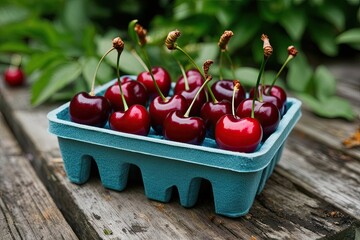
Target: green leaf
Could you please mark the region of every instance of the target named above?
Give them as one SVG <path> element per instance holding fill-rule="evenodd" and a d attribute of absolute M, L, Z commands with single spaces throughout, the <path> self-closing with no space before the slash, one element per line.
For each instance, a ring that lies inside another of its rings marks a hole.
<path fill-rule="evenodd" d="M 39 70 L 47 66 L 52 62 L 55 60 L 57 60 L 61 59 L 65 61 L 65 57 L 61 52 L 57 51 L 53 50 L 55 51 L 51 51 L 34 54 L 30 56 L 30 58 L 27 63 L 24 67 L 24 69 L 27 74 L 28 75 L 32 74 L 34 71 Z"/>
<path fill-rule="evenodd" d="M 236 76 L 239 80 L 241 84 L 248 87 L 252 87 L 255 86 L 255 85 L 258 75 L 259 70 L 255 68 L 247 67 L 240 67 L 235 70 L 235 74 Z"/>
<path fill-rule="evenodd" d="M 338 52 L 338 47 L 336 42 L 335 41 L 335 34 L 334 29 L 330 28 L 328 25 L 313 23 L 310 26 L 310 30 L 311 36 L 316 43 L 318 47 L 319 47 L 321 51 L 329 56 L 335 56 Z"/>
<path fill-rule="evenodd" d="M 319 7 L 319 12 L 326 20 L 330 22 L 340 31 L 344 29 L 345 25 L 345 15 L 343 11 L 337 6 L 330 4 L 332 3 L 328 3 L 326 4 L 322 4 L 320 8 Z"/>
<path fill-rule="evenodd" d="M 283 13 L 281 20 L 280 18 L 280 21 L 281 25 L 282 25 L 293 40 L 296 41 L 300 40 L 305 30 L 306 24 L 306 16 L 303 11 L 299 10 L 295 11 L 291 9 Z"/>
<path fill-rule="evenodd" d="M 320 101 L 324 101 L 334 95 L 336 91 L 336 80 L 332 73 L 325 67 L 325 66 L 321 65 L 316 68 L 313 78 L 313 79 L 315 86 L 315 92 L 316 96 Z"/>
<path fill-rule="evenodd" d="M 136 46 L 137 44 L 138 46 L 139 42 L 138 36 L 135 30 L 135 26 L 138 22 L 138 20 L 137 19 L 130 21 L 130 23 L 128 25 L 128 33 L 131 39 Z"/>
<path fill-rule="evenodd" d="M 0 26 L 4 26 L 4 25 L 16 22 L 19 22 L 27 18 L 29 14 L 29 12 L 27 9 L 13 5 L 9 5 L 7 6 L 1 6 L 0 9 Z"/>
<path fill-rule="evenodd" d="M 86 7 L 88 3 L 84 0 L 73 0 L 71 1 L 64 1 L 65 5 L 63 13 L 63 20 L 65 24 L 70 30 L 78 35 L 83 32 L 84 28 L 89 22 L 89 20 L 87 14 L 87 9 Z"/>
<path fill-rule="evenodd" d="M 236 23 L 236 25 L 233 29 L 234 35 L 230 41 L 229 44 L 229 48 L 231 52 L 232 50 L 236 48 L 245 46 L 250 40 L 254 38 L 255 34 L 257 34 L 261 26 L 261 22 L 258 18 L 258 17 L 251 14 L 244 14 L 244 16 L 239 16 L 239 21 L 234 23 Z"/>
<path fill-rule="evenodd" d="M 320 101 L 313 97 L 313 96 L 306 94 L 298 94 L 298 96 L 304 104 L 308 106 L 313 112 L 319 116 L 326 118 L 343 118 L 347 120 L 352 121 L 355 119 L 356 115 L 351 106 L 349 102 L 344 99 L 334 96 L 329 98 L 324 101 Z"/>
<path fill-rule="evenodd" d="M 299 56 L 299 53 L 298 56 L 288 65 L 289 69 L 287 76 L 287 80 L 286 78 L 288 88 L 294 91 L 299 92 L 306 92 L 307 89 L 310 83 L 313 73 L 313 71 L 304 57 L 305 56 Z"/>
<path fill-rule="evenodd" d="M 31 54 L 35 52 L 35 50 L 34 50 L 27 45 L 27 44 L 23 42 L 13 41 L 7 41 L 9 42 L 1 43 L 0 46 L 0 52 L 6 52 L 11 53 L 15 52 L 18 53 Z"/>
<path fill-rule="evenodd" d="M 219 49 L 217 45 L 218 44 L 208 43 L 200 43 L 195 45 L 198 51 L 198 56 L 194 59 L 197 64 L 201 67 L 206 60 L 211 59 L 217 59 L 219 53 Z"/>
<path fill-rule="evenodd" d="M 336 37 L 336 42 L 339 44 L 343 43 L 348 44 L 360 44 L 360 28 L 353 28 L 355 29 L 350 29 L 342 33 Z"/>
<path fill-rule="evenodd" d="M 32 86 L 31 104 L 34 106 L 37 106 L 43 103 L 47 100 L 54 94 L 61 89 L 78 78 L 81 72 L 81 68 L 78 62 L 66 62 L 68 63 L 63 63 L 53 66 L 50 68 L 46 69 L 36 82 Z"/>
<path fill-rule="evenodd" d="M 99 61 L 99 59 L 95 57 L 90 57 L 86 58 L 81 58 L 80 62 L 82 66 L 82 73 L 88 88 L 90 90 L 91 86 L 95 72 L 96 67 Z M 115 78 L 115 75 L 113 69 L 106 63 L 108 62 L 102 62 L 98 70 L 96 78 L 97 83 L 102 84 L 107 82 Z"/>

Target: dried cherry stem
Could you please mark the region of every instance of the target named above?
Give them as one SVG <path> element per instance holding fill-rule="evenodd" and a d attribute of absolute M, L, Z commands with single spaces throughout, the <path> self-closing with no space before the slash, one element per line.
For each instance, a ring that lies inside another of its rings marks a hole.
<path fill-rule="evenodd" d="M 95 82 L 98 70 L 100 66 L 100 65 L 104 59 L 109 53 L 115 49 L 114 47 L 111 47 L 101 58 L 98 63 L 96 67 L 94 75 L 92 81 L 91 89 L 89 95 L 93 96 L 95 95 L 94 91 L 95 87 Z"/>
<path fill-rule="evenodd" d="M 219 40 L 218 45 L 220 49 L 220 52 L 219 75 L 220 80 L 223 80 L 223 70 L 222 72 L 223 66 L 223 62 L 224 54 L 225 56 L 229 62 L 233 77 L 233 79 L 236 79 L 234 68 L 231 58 L 227 50 L 227 46 L 230 40 L 233 35 L 233 32 L 231 31 L 224 31 Z"/>
<path fill-rule="evenodd" d="M 267 91 L 267 94 L 270 94 L 272 88 L 275 84 L 276 81 L 280 75 L 287 64 L 296 56 L 298 52 L 294 46 L 289 46 L 288 49 L 288 56 L 286 60 L 282 66 L 273 80 L 271 85 L 270 86 Z"/>
<path fill-rule="evenodd" d="M 239 90 L 240 86 L 240 82 L 237 80 L 235 80 L 233 81 L 234 85 L 232 97 L 232 114 L 235 118 L 236 117 L 235 110 L 235 96 L 237 91 Z"/>

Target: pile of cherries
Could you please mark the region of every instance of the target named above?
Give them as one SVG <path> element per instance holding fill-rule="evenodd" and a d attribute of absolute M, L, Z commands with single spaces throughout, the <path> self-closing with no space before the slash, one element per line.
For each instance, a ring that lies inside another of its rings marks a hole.
<path fill-rule="evenodd" d="M 280 86 L 259 84 L 265 64 L 269 56 L 265 56 L 265 49 L 269 50 L 268 38 L 264 34 L 264 60 L 259 73 L 257 84 L 248 93 L 237 79 L 222 79 L 213 81 L 212 77 L 209 73 L 209 69 L 213 61 L 209 60 L 204 63 L 202 72 L 195 64 L 193 68 L 186 70 L 182 69 L 183 74 L 175 81 L 174 88 L 171 88 L 172 82 L 170 75 L 166 69 L 160 66 L 151 67 L 149 62 L 145 63 L 152 71 L 146 70 L 138 74 L 135 79 L 127 76 L 120 77 L 119 70 L 119 59 L 124 46 L 120 37 L 113 40 L 113 46 L 103 57 L 113 50 L 117 50 L 118 54 L 117 68 L 118 76 L 118 81 L 106 89 L 103 96 L 94 94 L 93 89 L 90 93 L 82 92 L 76 94 L 70 102 L 69 111 L 70 117 L 73 122 L 99 127 L 104 127 L 107 123 L 112 130 L 145 136 L 149 134 L 151 128 L 165 139 L 180 142 L 201 145 L 206 137 L 214 138 L 219 148 L 229 150 L 241 152 L 254 152 L 262 141 L 264 141 L 276 130 L 285 111 L 287 94 Z M 165 43 L 169 50 L 177 50 L 186 53 L 175 43 L 180 34 L 177 30 L 169 33 Z M 137 22 L 134 26 L 138 44 L 145 54 L 146 32 Z M 291 46 L 292 54 L 288 54 L 294 57 L 297 53 L 295 48 Z M 222 51 L 226 52 L 226 45 L 221 45 L 219 40 L 219 45 Z"/>

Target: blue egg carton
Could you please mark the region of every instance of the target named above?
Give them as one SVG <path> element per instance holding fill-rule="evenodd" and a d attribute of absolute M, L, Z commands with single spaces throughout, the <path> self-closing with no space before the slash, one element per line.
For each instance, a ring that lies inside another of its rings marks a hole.
<path fill-rule="evenodd" d="M 215 213 L 230 217 L 238 217 L 247 214 L 250 209 L 257 194 L 261 192 L 281 157 L 285 142 L 288 136 L 301 116 L 301 102 L 294 98 L 288 98 L 286 111 L 276 131 L 253 153 L 242 153 L 219 149 L 214 139 L 206 138 L 202 145 L 194 145 L 166 140 L 151 130 L 148 136 L 141 136 L 119 132 L 110 129 L 108 125 L 103 128 L 84 125 L 70 121 L 68 110 L 69 102 L 49 112 L 47 116 L 49 121 L 49 132 L 57 136 L 67 176 L 70 181 L 77 184 L 83 184 L 89 179 L 92 159 L 96 162 L 102 184 L 106 188 L 118 191 L 126 189 L 130 166 L 135 165 L 140 169 L 146 197 L 150 199 L 166 203 L 170 200 L 174 185 L 178 189 L 180 204 L 187 208 L 193 207 L 197 201 L 202 180 L 206 179 L 211 183 L 214 199 Z M 114 80 L 96 89 L 97 95 L 102 95 L 109 86 L 113 84 Z"/>

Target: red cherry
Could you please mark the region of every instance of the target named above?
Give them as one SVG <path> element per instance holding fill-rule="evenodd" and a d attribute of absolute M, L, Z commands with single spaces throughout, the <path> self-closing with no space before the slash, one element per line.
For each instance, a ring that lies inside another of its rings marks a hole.
<path fill-rule="evenodd" d="M 233 80 L 229 80 L 225 79 L 226 80 L 221 80 L 217 81 L 212 84 L 211 88 L 216 99 L 220 101 L 224 99 L 229 101 L 230 103 L 232 100 L 233 91 L 234 87 Z M 246 98 L 246 91 L 242 85 L 240 85 L 239 89 L 236 94 L 235 97 L 235 109 L 240 103 L 240 102 Z"/>
<path fill-rule="evenodd" d="M 109 101 L 105 97 L 101 96 L 93 96 L 88 93 L 84 92 L 80 92 L 74 96 L 70 102 L 69 108 L 69 112 L 71 121 L 82 124 L 100 127 L 103 127 L 106 123 L 108 119 L 111 112 L 111 107 Z"/>
<path fill-rule="evenodd" d="M 189 90 L 193 90 L 194 88 L 199 87 L 204 83 L 204 80 L 201 74 L 198 70 L 193 69 L 189 69 L 191 70 L 186 71 L 186 74 L 189 87 Z M 174 88 L 174 92 L 175 94 L 180 92 L 184 90 L 186 90 L 185 84 L 185 80 L 183 76 L 180 76 L 178 80 L 177 80 Z"/>
<path fill-rule="evenodd" d="M 279 109 L 281 116 L 284 114 L 285 110 L 285 106 L 281 100 L 275 96 L 269 95 L 263 93 L 262 96 L 262 101 L 265 102 L 269 102 L 273 104 Z M 255 88 L 251 88 L 251 90 L 249 92 L 249 97 L 252 98 L 253 98 L 255 91 L 254 93 Z M 259 91 L 261 90 L 261 86 L 259 84 Z"/>
<path fill-rule="evenodd" d="M 164 96 L 168 96 L 171 86 L 171 79 L 170 75 L 166 70 L 165 68 L 159 67 L 153 67 L 152 70 L 153 75 L 158 85 L 160 90 Z M 137 81 L 141 82 L 145 87 L 147 90 L 149 96 L 152 100 L 155 96 L 159 96 L 157 91 L 150 73 L 146 71 L 140 73 L 137 77 Z"/>
<path fill-rule="evenodd" d="M 109 121 L 109 125 L 111 129 L 122 132 L 145 136 L 148 135 L 150 128 L 150 116 L 148 112 L 144 106 L 137 104 L 131 106 L 125 111 L 117 111 L 111 114 Z"/>
<path fill-rule="evenodd" d="M 194 103 L 193 107 L 192 107 L 190 112 L 190 116 L 199 116 L 201 108 L 206 101 L 206 94 L 204 90 L 202 90 L 199 94 Z M 191 90 L 186 91 L 186 90 L 179 91 L 178 94 L 182 95 L 186 100 L 189 106 L 191 106 L 190 105 L 201 86 L 197 86 L 199 87 L 196 87 Z"/>
<path fill-rule="evenodd" d="M 147 92 L 143 84 L 140 82 L 132 80 L 124 79 L 122 83 L 122 88 L 125 99 L 129 107 L 133 105 L 138 104 L 145 106 L 147 102 L 148 98 Z M 124 111 L 124 105 L 122 99 L 121 101 L 121 96 L 120 89 L 117 82 L 115 84 L 107 88 L 105 92 L 104 97 L 108 99 L 114 111 Z"/>
<path fill-rule="evenodd" d="M 250 118 L 248 117 L 244 118 L 240 118 L 231 114 L 227 114 L 220 118 L 216 125 L 215 132 L 215 139 L 218 146 L 222 149 L 241 152 L 249 153 L 255 151 L 259 145 L 261 141 L 263 133 L 262 128 L 259 122 L 254 118 Z"/>
<path fill-rule="evenodd" d="M 270 93 L 268 94 L 268 90 L 270 87 L 268 84 L 265 88 L 264 93 L 268 95 L 274 96 L 278 98 L 283 103 L 281 104 L 285 105 L 287 100 L 287 95 L 285 90 L 279 86 L 275 85 L 271 88 Z"/>
<path fill-rule="evenodd" d="M 205 137 L 206 129 L 205 124 L 202 118 L 198 117 L 185 117 L 181 111 L 173 111 L 168 114 L 164 121 L 163 130 L 164 138 L 169 140 L 186 143 L 200 145 L 204 141 Z"/>
<path fill-rule="evenodd" d="M 167 97 L 165 102 L 160 96 L 154 98 L 151 102 L 149 106 L 149 111 L 151 119 L 151 125 L 154 130 L 159 134 L 162 134 L 163 128 L 163 124 L 166 117 L 169 113 L 175 110 L 179 110 L 181 113 L 185 113 L 186 110 L 188 106 L 186 99 L 183 96 L 176 94 L 175 95 L 171 97 Z"/>
<path fill-rule="evenodd" d="M 274 104 L 267 102 L 260 102 L 255 99 L 254 117 L 258 120 L 262 127 L 263 131 L 263 139 L 261 140 L 266 140 L 277 128 L 280 122 L 281 116 L 280 118 L 280 113 L 278 109 Z M 242 101 L 239 105 L 236 110 L 236 115 L 241 118 L 251 117 L 253 99 L 247 99 Z"/>
<path fill-rule="evenodd" d="M 17 67 L 10 67 L 6 69 L 4 73 L 4 79 L 6 84 L 13 87 L 20 86 L 24 83 L 25 79 L 25 75 L 21 69 Z"/>
<path fill-rule="evenodd" d="M 231 109 L 231 104 L 230 102 L 226 100 L 222 100 L 222 101 L 215 103 L 210 101 L 203 104 L 202 109 L 201 107 L 200 115 L 203 119 L 205 123 L 210 137 L 214 137 L 214 132 L 217 121 L 224 115 L 227 114 L 231 114 L 232 110 Z"/>

